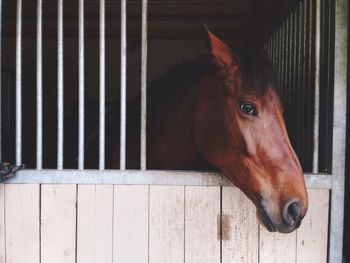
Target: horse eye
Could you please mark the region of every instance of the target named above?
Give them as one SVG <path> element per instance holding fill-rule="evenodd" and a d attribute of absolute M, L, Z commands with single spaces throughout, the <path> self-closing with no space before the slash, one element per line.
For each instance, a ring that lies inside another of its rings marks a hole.
<path fill-rule="evenodd" d="M 257 111 L 255 106 L 254 104 L 245 102 L 245 103 L 240 104 L 240 109 L 243 113 L 252 115 L 256 116 L 257 115 Z"/>

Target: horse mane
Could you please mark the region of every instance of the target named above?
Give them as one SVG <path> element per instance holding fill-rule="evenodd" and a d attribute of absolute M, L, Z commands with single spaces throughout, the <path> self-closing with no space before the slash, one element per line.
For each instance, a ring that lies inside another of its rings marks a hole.
<path fill-rule="evenodd" d="M 197 82 L 201 76 L 210 71 L 216 69 L 211 59 L 208 55 L 199 55 L 199 56 L 179 64 L 171 66 L 167 71 L 157 78 L 149 83 L 148 88 L 148 128 L 151 133 L 155 131 L 160 123 L 174 112 L 181 101 L 194 90 Z M 278 83 L 277 75 L 271 63 L 265 54 L 260 51 L 255 51 L 242 49 L 234 51 L 240 59 L 240 67 L 248 89 L 261 97 L 265 95 L 269 86 L 276 87 Z"/>
<path fill-rule="evenodd" d="M 266 93 L 270 86 L 271 87 L 278 88 L 278 80 L 277 73 L 272 64 L 265 53 L 261 51 L 241 49 L 235 52 L 240 59 L 240 67 L 244 78 L 246 83 L 246 88 L 253 92 L 258 96 L 263 97 Z"/>
<path fill-rule="evenodd" d="M 209 57 L 205 55 L 200 55 L 185 62 L 171 66 L 168 70 L 160 76 L 149 83 L 148 88 L 148 128 L 151 133 L 156 130 L 161 121 L 166 118 L 174 112 L 181 101 L 193 90 L 196 85 L 196 83 L 200 77 L 214 68 Z"/>

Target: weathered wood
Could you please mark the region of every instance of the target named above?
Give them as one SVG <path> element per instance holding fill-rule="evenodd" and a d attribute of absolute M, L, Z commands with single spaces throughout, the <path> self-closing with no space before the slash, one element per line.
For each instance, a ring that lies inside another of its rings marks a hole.
<path fill-rule="evenodd" d="M 5 245 L 6 240 L 5 239 L 5 189 L 4 184 L 0 184 L 0 263 L 5 263 L 5 259 L 6 254 L 5 249 L 6 248 Z"/>
<path fill-rule="evenodd" d="M 114 213 L 113 236 L 113 263 L 126 263 L 133 262 L 144 263 L 148 262 L 148 218 L 149 214 L 148 212 L 149 208 L 148 204 L 149 194 L 149 186 L 114 186 Z"/>
<path fill-rule="evenodd" d="M 76 185 L 42 185 L 41 198 L 41 263 L 75 263 L 76 238 L 75 240 L 76 232 Z"/>
<path fill-rule="evenodd" d="M 221 219 L 222 223 L 222 263 L 249 263 L 258 262 L 259 248 L 259 228 L 255 213 L 255 207 L 251 201 L 237 188 L 231 187 L 223 187 L 222 192 L 222 215 Z"/>
<path fill-rule="evenodd" d="M 77 239 L 77 263 L 90 263 L 101 262 L 110 263 L 112 262 L 113 226 L 113 185 L 78 185 L 78 198 Z"/>
<path fill-rule="evenodd" d="M 266 230 L 261 224 L 260 226 L 260 242 L 259 248 L 260 254 L 259 262 L 262 263 L 296 263 L 296 231 L 288 234 L 275 233 L 271 233 Z"/>
<path fill-rule="evenodd" d="M 5 185 L 5 220 L 6 224 L 5 228 L 6 234 L 6 262 L 10 263 L 39 263 L 40 261 L 39 249 L 40 245 L 39 230 L 39 207 L 40 185 Z"/>
<path fill-rule="evenodd" d="M 163 262 L 172 263 L 177 263 L 184 262 L 184 186 L 150 186 L 150 213 L 149 262 L 152 263 L 159 263 Z"/>
<path fill-rule="evenodd" d="M 329 190 L 325 189 L 313 189 L 308 191 L 309 197 L 309 205 L 308 212 L 302 223 L 301 227 L 297 230 L 297 262 L 301 263 L 306 262 L 315 262 L 319 263 L 323 262 L 327 262 L 327 250 L 328 232 L 328 228 L 329 196 Z"/>
<path fill-rule="evenodd" d="M 185 259 L 186 263 L 220 263 L 220 187 L 194 187 L 190 186 L 185 188 Z"/>

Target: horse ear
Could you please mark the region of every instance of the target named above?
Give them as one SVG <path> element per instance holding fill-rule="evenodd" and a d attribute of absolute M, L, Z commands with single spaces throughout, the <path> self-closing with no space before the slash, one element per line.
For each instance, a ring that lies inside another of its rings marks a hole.
<path fill-rule="evenodd" d="M 239 59 L 224 42 L 208 30 L 209 29 L 205 26 L 206 30 L 207 30 L 210 47 L 210 51 L 212 56 L 215 63 L 216 64 L 221 67 L 234 66 L 239 64 Z"/>

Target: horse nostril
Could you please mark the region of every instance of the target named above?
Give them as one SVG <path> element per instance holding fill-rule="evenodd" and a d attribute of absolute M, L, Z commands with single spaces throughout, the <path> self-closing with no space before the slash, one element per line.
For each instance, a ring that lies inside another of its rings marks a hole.
<path fill-rule="evenodd" d="M 290 201 L 285 205 L 283 213 L 283 217 L 285 224 L 289 226 L 293 226 L 293 227 L 300 223 L 301 213 L 300 203 L 296 201 Z"/>

